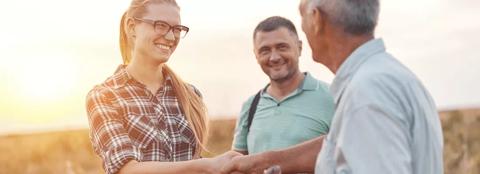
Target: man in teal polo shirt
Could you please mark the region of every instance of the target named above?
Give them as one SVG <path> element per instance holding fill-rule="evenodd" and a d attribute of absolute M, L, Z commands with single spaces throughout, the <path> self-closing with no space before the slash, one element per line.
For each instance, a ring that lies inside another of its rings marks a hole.
<path fill-rule="evenodd" d="M 298 37 L 295 27 L 291 21 L 281 17 L 275 16 L 266 19 L 258 24 L 254 31 L 254 52 L 258 62 L 264 72 L 270 78 L 270 83 L 259 92 L 258 102 L 253 102 L 255 96 L 250 97 L 243 105 L 240 117 L 238 120 L 233 145 L 233 149 L 238 152 L 245 154 L 253 154 L 270 150 L 280 149 L 294 145 L 328 133 L 330 125 L 334 112 L 334 106 L 333 99 L 329 92 L 327 84 L 314 78 L 308 73 L 303 73 L 299 70 L 298 61 L 301 54 L 302 44 Z M 250 124 L 248 119 L 251 108 L 257 106 Z"/>

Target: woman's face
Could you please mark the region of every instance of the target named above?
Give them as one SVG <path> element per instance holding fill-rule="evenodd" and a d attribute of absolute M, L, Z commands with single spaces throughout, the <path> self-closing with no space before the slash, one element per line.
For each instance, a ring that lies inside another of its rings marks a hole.
<path fill-rule="evenodd" d="M 165 34 L 156 32 L 154 25 L 143 21 L 134 19 L 134 25 L 132 33 L 134 33 L 133 41 L 134 45 L 133 55 L 137 58 L 152 60 L 157 63 L 162 63 L 167 62 L 169 58 L 176 48 L 179 42 L 180 38 L 176 38 L 171 30 Z M 171 26 L 180 25 L 181 22 L 180 18 L 179 9 L 175 6 L 170 4 L 162 3 L 156 3 L 152 4 L 147 4 L 145 12 L 143 16 L 134 16 L 142 20 L 159 21 L 163 21 Z"/>

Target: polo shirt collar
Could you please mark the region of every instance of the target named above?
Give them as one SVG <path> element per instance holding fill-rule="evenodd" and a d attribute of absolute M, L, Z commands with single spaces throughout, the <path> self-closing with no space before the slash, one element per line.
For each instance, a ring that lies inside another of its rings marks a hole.
<path fill-rule="evenodd" d="M 314 78 L 313 77 L 309 72 L 304 72 L 305 76 L 301 86 L 299 89 L 306 90 L 316 90 L 319 86 L 319 85 L 318 81 Z"/>
<path fill-rule="evenodd" d="M 308 72 L 305 72 L 303 73 L 305 76 L 300 86 L 294 91 L 290 94 L 290 96 L 295 95 L 301 92 L 301 91 L 305 91 L 316 90 L 319 86 L 319 84 L 317 80 Z M 261 91 L 261 96 L 265 95 L 267 89 L 269 85 L 270 87 L 270 83 L 268 83 Z M 286 98 L 288 98 L 287 96 Z"/>

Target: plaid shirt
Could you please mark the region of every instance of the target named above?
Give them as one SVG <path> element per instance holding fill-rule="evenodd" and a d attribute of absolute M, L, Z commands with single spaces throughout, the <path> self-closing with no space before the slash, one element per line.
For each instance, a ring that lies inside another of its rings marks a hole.
<path fill-rule="evenodd" d="M 131 160 L 141 161 L 166 161 L 170 162 L 190 160 L 194 157 L 197 144 L 192 130 L 189 126 L 172 88 L 171 79 L 167 77 L 162 88 L 154 95 L 142 84 L 132 78 L 122 65 L 113 75 L 102 84 L 95 87 L 89 93 L 87 97 L 87 109 L 90 127 L 90 139 L 96 153 L 102 158 L 105 171 L 110 174 L 118 172 L 121 167 Z M 198 90 L 194 89 L 199 95 Z"/>

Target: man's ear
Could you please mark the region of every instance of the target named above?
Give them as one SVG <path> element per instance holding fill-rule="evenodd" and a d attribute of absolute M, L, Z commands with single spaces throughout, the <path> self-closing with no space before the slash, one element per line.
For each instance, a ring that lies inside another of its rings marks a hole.
<path fill-rule="evenodd" d="M 253 42 L 252 53 L 254 54 L 257 61 L 258 62 L 259 62 L 257 52 L 257 45 L 256 41 L 257 37 L 255 37 L 253 38 Z"/>
<path fill-rule="evenodd" d="M 312 19 L 313 29 L 314 33 L 318 33 L 324 30 L 325 25 L 326 21 L 326 16 L 317 8 L 313 8 L 312 11 Z"/>
<path fill-rule="evenodd" d="M 299 54 L 300 57 L 301 55 L 303 46 L 303 42 L 300 40 L 298 40 Z"/>
<path fill-rule="evenodd" d="M 135 38 L 135 22 L 133 18 L 128 18 L 126 22 L 126 32 L 129 37 L 134 38 Z"/>
<path fill-rule="evenodd" d="M 255 57 L 257 63 L 260 64 L 260 60 L 258 55 L 257 52 L 255 45 L 252 50 L 253 53 Z"/>

